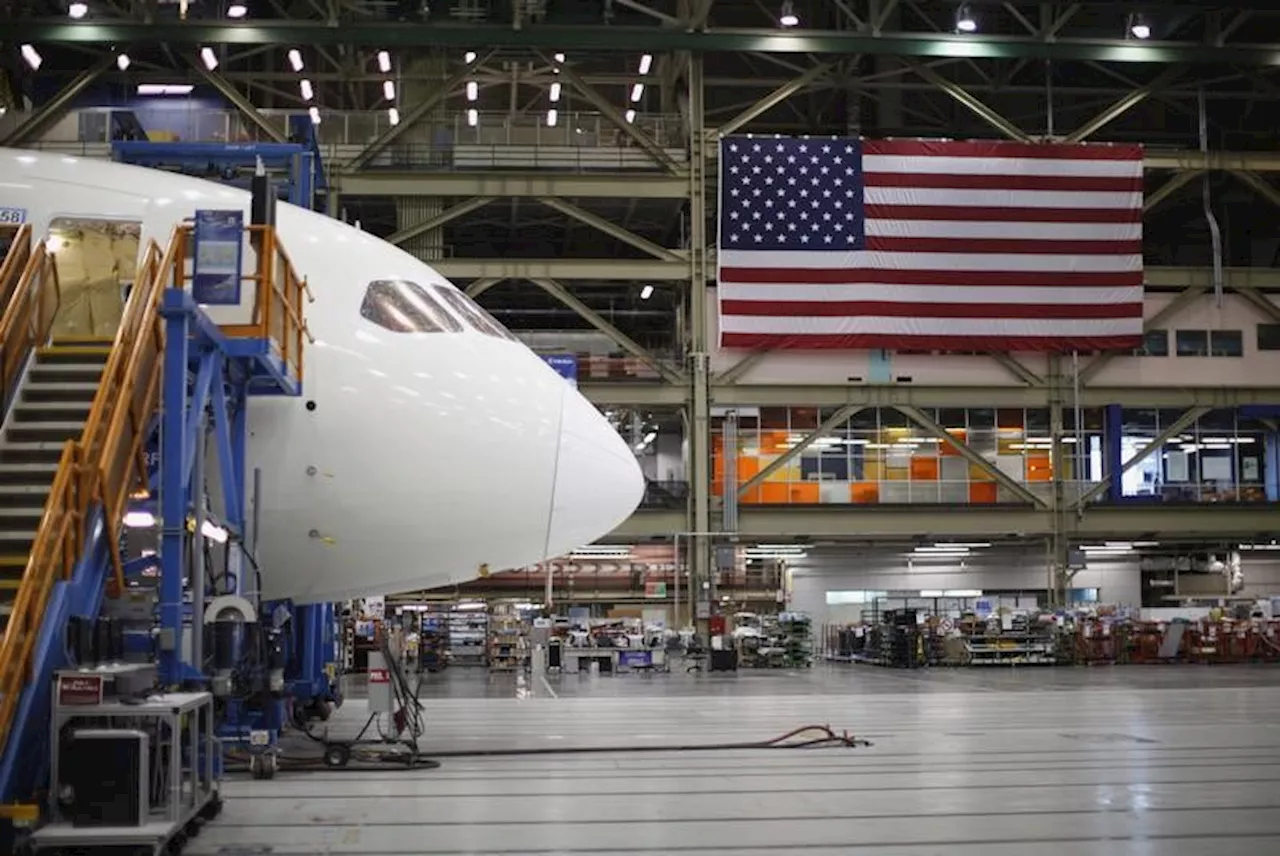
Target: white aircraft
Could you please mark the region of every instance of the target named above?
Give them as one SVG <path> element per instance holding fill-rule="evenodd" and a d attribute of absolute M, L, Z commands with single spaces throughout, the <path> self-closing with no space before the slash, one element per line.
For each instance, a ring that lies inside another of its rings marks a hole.
<path fill-rule="evenodd" d="M 495 571 L 524 566 L 570 551 L 605 535 L 631 514 L 643 496 L 643 476 L 629 447 L 593 405 L 461 291 L 421 261 L 374 236 L 322 215 L 281 203 L 277 213 L 279 239 L 316 298 L 304 311 L 316 342 L 306 348 L 303 398 L 253 397 L 249 403 L 248 469 L 262 468 L 259 555 L 265 596 L 321 602 L 438 586 L 476 578 L 484 565 Z M 175 174 L 52 153 L 0 149 L 0 216 L 33 224 L 35 235 L 46 235 L 51 225 L 104 220 L 140 225 L 142 243 L 155 238 L 163 247 L 175 226 L 201 208 L 249 212 L 248 192 Z"/>

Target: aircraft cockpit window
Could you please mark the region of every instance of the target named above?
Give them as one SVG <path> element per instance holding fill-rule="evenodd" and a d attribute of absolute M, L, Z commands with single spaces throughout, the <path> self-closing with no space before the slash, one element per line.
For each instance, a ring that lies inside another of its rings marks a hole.
<path fill-rule="evenodd" d="M 429 290 L 415 283 L 403 280 L 376 280 L 368 286 L 360 311 L 362 317 L 392 332 L 409 333 L 461 332 L 465 329 L 461 322 L 451 314 Z"/>
<path fill-rule="evenodd" d="M 460 290 L 437 286 L 436 292 L 454 311 L 465 319 L 470 326 L 482 333 L 511 341 L 518 341 L 514 335 L 473 300 Z"/>

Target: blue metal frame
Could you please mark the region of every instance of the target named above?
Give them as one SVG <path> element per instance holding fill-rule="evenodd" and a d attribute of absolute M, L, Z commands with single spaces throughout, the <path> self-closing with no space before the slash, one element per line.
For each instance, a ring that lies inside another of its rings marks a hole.
<path fill-rule="evenodd" d="M 309 120 L 306 129 L 299 127 L 295 136 L 305 142 L 297 143 L 253 143 L 245 144 L 127 141 L 112 142 L 112 158 L 119 162 L 154 168 L 177 168 L 179 172 L 207 179 L 210 167 L 216 168 L 223 183 L 248 189 L 248 180 L 237 176 L 253 170 L 260 159 L 267 170 L 277 175 L 278 184 L 285 192 L 284 197 L 292 204 L 313 210 L 320 210 L 319 193 L 327 188 L 319 150 Z"/>

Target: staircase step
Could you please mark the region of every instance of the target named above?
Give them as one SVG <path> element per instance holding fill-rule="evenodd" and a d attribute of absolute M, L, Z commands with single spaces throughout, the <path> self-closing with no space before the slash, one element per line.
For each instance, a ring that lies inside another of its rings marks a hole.
<path fill-rule="evenodd" d="M 92 398 L 81 400 L 55 401 L 20 401 L 11 408 L 12 419 L 16 423 L 24 423 L 46 421 L 87 421 L 92 405 Z"/>
<path fill-rule="evenodd" d="M 66 381 L 38 382 L 28 379 L 22 386 L 19 393 L 21 402 L 78 402 L 83 401 L 91 403 L 98 392 L 100 377 L 91 382 Z"/>
<path fill-rule="evenodd" d="M 79 439 L 84 429 L 86 423 L 82 420 L 50 421 L 13 423 L 5 432 L 3 446 L 25 443 L 51 443 L 64 442 L 68 439 Z"/>
<path fill-rule="evenodd" d="M 59 442 L 14 442 L 6 440 L 0 444 L 0 465 L 15 464 L 52 465 L 56 472 L 56 465 L 60 462 L 65 444 L 65 439 Z M 0 476 L 0 484 L 5 480 Z M 52 481 L 52 474 L 47 478 Z"/>
<path fill-rule="evenodd" d="M 42 487 L 47 493 L 57 473 L 61 452 L 59 452 L 59 458 L 51 462 L 11 462 L 3 460 L 3 449 L 0 447 L 0 486 L 21 486 Z M 4 560 L 0 558 L 0 566 Z"/>
<path fill-rule="evenodd" d="M 111 345 L 84 345 L 50 346 L 39 348 L 36 356 L 38 364 L 60 364 L 75 363 L 104 365 L 110 353 Z"/>
<path fill-rule="evenodd" d="M 37 361 L 31 368 L 28 374 L 29 381 L 37 383 L 75 382 L 86 383 L 91 382 L 96 384 L 101 379 L 103 368 L 101 364 L 79 362 L 71 363 L 42 363 Z"/>
<path fill-rule="evenodd" d="M 29 508 L 37 506 L 43 508 L 47 501 L 51 486 L 49 482 L 41 484 L 0 484 L 0 515 L 5 509 L 14 508 Z"/>

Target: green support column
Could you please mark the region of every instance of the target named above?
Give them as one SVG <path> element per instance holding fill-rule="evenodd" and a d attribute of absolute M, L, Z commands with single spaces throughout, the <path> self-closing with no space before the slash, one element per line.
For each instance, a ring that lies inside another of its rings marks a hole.
<path fill-rule="evenodd" d="M 708 534 L 711 530 L 710 381 L 708 322 L 706 308 L 708 288 L 706 217 L 706 142 L 702 56 L 690 57 L 688 78 L 690 213 L 690 233 L 689 348 L 691 399 L 688 422 L 691 487 L 689 523 L 689 553 L 691 617 L 697 618 L 699 603 L 708 603 L 708 583 L 711 579 L 713 540 Z M 698 632 L 705 637 L 708 625 L 705 619 L 695 621 Z"/>

